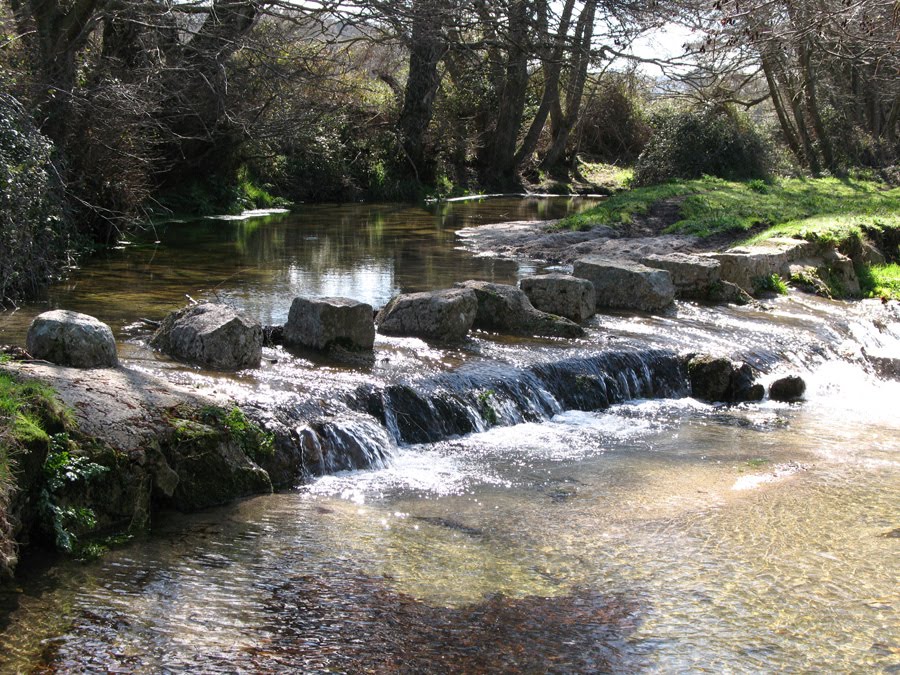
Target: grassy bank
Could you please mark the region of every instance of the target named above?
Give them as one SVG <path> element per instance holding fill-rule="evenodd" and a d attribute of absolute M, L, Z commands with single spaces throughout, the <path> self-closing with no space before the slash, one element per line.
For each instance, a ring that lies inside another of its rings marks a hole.
<path fill-rule="evenodd" d="M 648 214 L 665 202 L 677 207 L 677 218 L 665 228 L 666 233 L 691 234 L 704 237 L 726 233 L 739 237 L 740 233 L 764 226 L 769 228 L 754 239 L 795 233 L 807 226 L 821 230 L 837 230 L 868 225 L 900 229 L 900 188 L 890 189 L 882 183 L 872 181 L 828 178 L 812 179 L 782 179 L 769 183 L 761 181 L 734 182 L 710 177 L 695 180 L 677 181 L 631 190 L 614 195 L 601 205 L 563 220 L 559 226 L 565 229 L 587 229 L 599 225 L 617 227 Z"/>

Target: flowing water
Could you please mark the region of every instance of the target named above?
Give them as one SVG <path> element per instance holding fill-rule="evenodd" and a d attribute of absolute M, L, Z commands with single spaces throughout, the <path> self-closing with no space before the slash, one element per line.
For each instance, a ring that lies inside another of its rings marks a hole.
<path fill-rule="evenodd" d="M 900 347 L 900 314 L 894 305 L 830 302 L 794 293 L 760 308 L 711 308 L 685 303 L 666 316 L 597 315 L 579 341 L 509 339 L 478 332 L 460 349 L 439 349 L 416 340 L 378 337 L 375 360 L 348 364 L 276 349 L 260 371 L 226 377 L 175 366 L 145 349 L 139 316 L 159 317 L 189 293 L 197 299 L 217 296 L 270 323 L 282 322 L 294 294 L 342 294 L 381 304 L 394 292 L 444 286 L 471 277 L 510 282 L 533 269 L 456 251 L 453 229 L 490 220 L 535 218 L 574 204 L 493 202 L 446 205 L 439 213 L 365 206 L 320 207 L 270 220 L 171 226 L 151 248 L 133 246 L 91 263 L 50 294 L 50 303 L 93 313 L 114 325 L 126 364 L 176 380 L 230 392 L 272 407 L 301 396 L 336 396 L 359 420 L 339 428 L 369 435 L 384 459 L 379 469 L 332 474 L 290 491 L 188 516 L 169 515 L 155 523 L 151 534 L 95 561 L 30 570 L 0 597 L 0 661 L 5 672 L 900 672 L 900 383 L 876 377 L 865 354 Z M 809 383 L 805 402 L 714 406 L 688 398 L 676 353 L 692 350 L 732 354 L 752 362 L 766 382 L 787 371 L 801 373 Z M 33 307 L 5 319 L 3 341 L 19 339 Z"/>

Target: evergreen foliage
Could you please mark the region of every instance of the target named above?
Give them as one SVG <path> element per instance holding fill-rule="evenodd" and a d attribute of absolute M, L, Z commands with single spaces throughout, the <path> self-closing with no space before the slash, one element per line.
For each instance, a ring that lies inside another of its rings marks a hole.
<path fill-rule="evenodd" d="M 635 168 L 634 184 L 638 186 L 652 185 L 674 179 L 694 179 L 707 175 L 733 180 L 763 179 L 769 174 L 769 159 L 766 144 L 748 120 L 727 109 L 711 109 L 700 111 L 665 108 L 651 116 L 650 124 L 653 130 L 648 143 L 638 158 Z"/>

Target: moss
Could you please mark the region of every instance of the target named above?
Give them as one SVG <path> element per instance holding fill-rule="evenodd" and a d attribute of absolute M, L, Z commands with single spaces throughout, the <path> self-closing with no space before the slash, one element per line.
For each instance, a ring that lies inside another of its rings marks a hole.
<path fill-rule="evenodd" d="M 176 409 L 170 417 L 170 423 L 175 430 L 176 440 L 192 442 L 207 439 L 217 442 L 223 434 L 235 441 L 244 453 L 253 460 L 274 456 L 274 434 L 266 431 L 247 417 L 239 407 L 227 409 L 216 406 L 207 406 L 194 410 L 183 406 Z"/>
<path fill-rule="evenodd" d="M 499 422 L 499 418 L 493 405 L 494 393 L 492 389 L 480 391 L 477 397 L 479 411 L 483 419 L 491 425 L 497 425 Z"/>

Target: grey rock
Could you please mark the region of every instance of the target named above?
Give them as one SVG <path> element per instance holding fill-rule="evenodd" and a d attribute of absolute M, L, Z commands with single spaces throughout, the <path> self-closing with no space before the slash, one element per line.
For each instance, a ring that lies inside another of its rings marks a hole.
<path fill-rule="evenodd" d="M 115 342 L 110 326 L 88 315 L 64 310 L 55 310 L 38 315 L 29 328 L 26 339 L 27 350 L 33 357 L 61 365 L 82 368 L 105 368 L 118 366 L 118 361 Z"/>
<path fill-rule="evenodd" d="M 299 297 L 293 301 L 283 335 L 285 344 L 302 346 L 320 350 L 325 350 L 337 346 L 352 350 L 371 350 L 374 346 L 375 331 L 372 306 L 352 299 L 336 297 L 330 297 L 314 299 Z"/>
<path fill-rule="evenodd" d="M 806 390 L 806 383 L 801 377 L 792 375 L 781 378 L 773 382 L 769 388 L 769 398 L 776 401 L 789 402 L 800 400 L 803 396 Z"/>
<path fill-rule="evenodd" d="M 533 306 L 524 292 L 515 286 L 470 280 L 456 285 L 461 288 L 470 289 L 477 297 L 477 313 L 474 325 L 478 328 L 514 334 L 556 337 L 578 337 L 584 334 L 584 330 L 577 324 L 566 318 L 538 310 Z"/>
<path fill-rule="evenodd" d="M 612 260 L 595 256 L 591 256 L 574 261 L 574 275 L 588 280 L 594 285 L 597 307 L 632 309 L 651 312 L 661 310 L 672 304 L 675 294 L 675 288 L 670 274 L 667 270 L 654 269 L 641 264 L 622 260 Z"/>
<path fill-rule="evenodd" d="M 237 312 L 228 306 L 210 303 L 205 303 L 188 307 L 169 314 L 151 339 L 152 346 L 177 359 L 218 370 L 235 370 L 258 367 L 261 359 L 263 332 L 259 323 Z"/>
<path fill-rule="evenodd" d="M 449 343 L 458 342 L 465 338 L 474 321 L 478 308 L 478 302 L 473 290 L 459 288 L 397 295 L 377 314 L 376 323 L 379 331 L 387 335 L 415 336 Z"/>
<path fill-rule="evenodd" d="M 721 282 L 719 261 L 708 256 L 693 255 L 675 252 L 667 255 L 652 254 L 641 259 L 641 263 L 651 268 L 667 270 L 670 274 L 678 297 L 702 300 L 709 299 L 712 292 Z"/>
<path fill-rule="evenodd" d="M 734 248 L 722 253 L 712 254 L 712 257 L 720 262 L 720 275 L 722 280 L 736 284 L 749 293 L 755 292 L 755 281 L 776 274 L 789 279 L 791 264 L 817 254 L 818 245 L 804 240 L 785 238 L 775 238 L 758 245 Z"/>
<path fill-rule="evenodd" d="M 698 399 L 710 402 L 728 402 L 757 401 L 762 399 L 765 393 L 762 385 L 754 382 L 753 372 L 748 364 L 732 361 L 728 358 L 705 355 L 697 355 L 690 358 L 687 363 L 687 370 L 693 396 Z"/>
<path fill-rule="evenodd" d="M 526 277 L 518 284 L 533 306 L 540 311 L 562 316 L 576 322 L 583 322 L 595 313 L 596 301 L 594 287 L 588 280 L 564 274 L 546 274 Z"/>
<path fill-rule="evenodd" d="M 754 301 L 751 295 L 735 284 L 725 281 L 719 281 L 719 283 L 712 286 L 709 291 L 707 299 L 712 302 L 724 304 L 746 305 L 750 304 Z"/>

